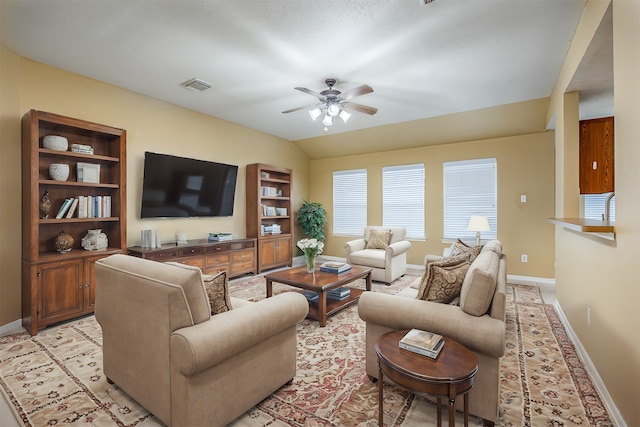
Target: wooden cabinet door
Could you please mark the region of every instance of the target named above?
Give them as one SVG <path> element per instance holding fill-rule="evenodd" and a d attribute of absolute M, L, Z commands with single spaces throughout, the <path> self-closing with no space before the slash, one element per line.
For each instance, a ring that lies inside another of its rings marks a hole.
<path fill-rule="evenodd" d="M 55 262 L 39 265 L 38 270 L 39 306 L 37 318 L 42 322 L 51 323 L 78 315 L 84 311 L 84 282 L 83 259 L 73 259 L 72 260 Z"/>
<path fill-rule="evenodd" d="M 579 182 L 581 194 L 599 194 L 611 192 L 615 191 L 614 180 L 614 121 L 613 117 L 608 117 L 596 119 L 580 121 L 579 156 Z"/>
<path fill-rule="evenodd" d="M 84 288 L 84 312 L 93 312 L 95 307 L 95 291 L 96 287 L 95 278 L 95 263 L 96 261 L 105 257 L 105 255 L 100 255 L 92 257 L 86 258 L 84 262 L 84 282 L 83 280 Z"/>
<path fill-rule="evenodd" d="M 260 270 L 272 267 L 278 265 L 278 256 L 276 242 L 273 240 L 260 240 L 260 252 L 259 256 Z"/>
<path fill-rule="evenodd" d="M 291 239 L 288 237 L 284 238 L 276 240 L 277 250 L 277 263 L 282 264 L 291 265 Z"/>

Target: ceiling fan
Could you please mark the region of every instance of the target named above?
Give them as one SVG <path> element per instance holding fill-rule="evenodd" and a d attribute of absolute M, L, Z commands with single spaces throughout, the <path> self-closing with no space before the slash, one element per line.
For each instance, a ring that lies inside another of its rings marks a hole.
<path fill-rule="evenodd" d="M 328 88 L 318 93 L 318 92 L 302 87 L 295 87 L 295 89 L 316 97 L 320 102 L 283 111 L 282 113 L 285 114 L 305 109 L 309 109 L 310 117 L 314 120 L 324 113 L 325 116 L 322 122 L 325 126 L 325 130 L 333 124 L 333 118 L 339 116 L 345 123 L 352 115 L 344 109 L 346 107 L 352 110 L 370 115 L 374 115 L 379 110 L 376 108 L 352 102 L 349 99 L 374 92 L 370 86 L 365 84 L 349 90 L 342 92 L 333 88 L 336 83 L 336 79 L 329 78 L 324 81 Z"/>

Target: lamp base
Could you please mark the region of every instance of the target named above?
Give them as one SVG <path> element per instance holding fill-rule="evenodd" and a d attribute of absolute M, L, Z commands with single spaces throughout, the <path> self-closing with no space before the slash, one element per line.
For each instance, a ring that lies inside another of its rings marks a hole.
<path fill-rule="evenodd" d="M 476 232 L 476 246 L 480 246 L 480 232 Z"/>

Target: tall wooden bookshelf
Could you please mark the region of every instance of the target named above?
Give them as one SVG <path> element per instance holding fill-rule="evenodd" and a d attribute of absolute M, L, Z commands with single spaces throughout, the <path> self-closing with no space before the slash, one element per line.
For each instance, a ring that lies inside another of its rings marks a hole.
<path fill-rule="evenodd" d="M 49 325 L 93 312 L 95 299 L 94 262 L 110 254 L 126 252 L 126 130 L 40 111 L 31 110 L 22 117 L 22 324 L 32 335 Z M 56 219 L 56 214 L 65 199 L 81 196 L 111 196 L 110 216 L 78 218 L 77 213 L 68 218 Z M 81 245 L 82 238 L 92 229 L 101 229 L 108 238 L 107 250 L 84 250 Z M 92 164 L 95 171 L 99 165 L 99 182 L 78 182 L 78 163 Z M 48 135 L 65 136 L 70 144 L 66 152 L 43 148 L 43 138 Z M 56 181 L 50 177 L 49 166 L 54 163 L 69 164 L 70 173 L 67 181 Z M 74 240 L 71 250 L 63 253 L 56 251 L 55 242 L 56 236 L 63 231 L 72 236 Z M 41 218 L 40 200 L 46 190 L 49 194 L 52 206 L 48 219 Z M 90 146 L 94 154 L 71 152 L 72 143 Z"/>
<path fill-rule="evenodd" d="M 257 239 L 257 266 L 258 272 L 268 269 L 292 264 L 292 248 L 293 216 L 291 199 L 292 191 L 292 174 L 290 169 L 282 168 L 258 163 L 246 165 L 246 233 L 248 237 Z M 279 227 L 279 232 L 273 232 L 273 224 Z"/>

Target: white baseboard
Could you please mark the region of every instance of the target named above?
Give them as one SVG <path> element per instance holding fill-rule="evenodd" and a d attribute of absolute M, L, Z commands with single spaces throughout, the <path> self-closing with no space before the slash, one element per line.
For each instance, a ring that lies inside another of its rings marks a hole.
<path fill-rule="evenodd" d="M 2 326 L 0 326 L 0 336 L 6 335 L 10 333 L 12 333 L 24 331 L 24 329 L 22 326 L 22 321 L 23 320 L 19 319 Z"/>
<path fill-rule="evenodd" d="M 604 404 L 608 409 L 614 419 L 612 420 L 618 427 L 628 427 L 615 404 L 596 368 L 575 332 L 572 328 L 561 307 L 557 299 L 553 305 L 557 314 L 565 328 L 568 335 L 575 347 L 579 357 L 584 365 L 596 388 Z"/>

